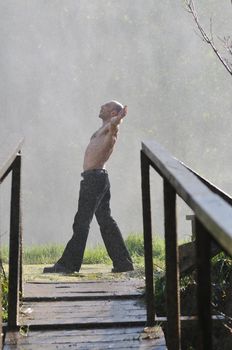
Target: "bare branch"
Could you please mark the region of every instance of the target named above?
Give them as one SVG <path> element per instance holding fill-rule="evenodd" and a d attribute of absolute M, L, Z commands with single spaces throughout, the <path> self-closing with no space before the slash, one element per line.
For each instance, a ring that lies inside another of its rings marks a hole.
<path fill-rule="evenodd" d="M 212 26 L 213 28 L 212 20 L 212 16 L 210 19 L 210 31 L 211 39 L 210 39 L 214 44 L 213 33 Z"/>
<path fill-rule="evenodd" d="M 232 64 L 227 62 L 229 61 L 223 57 L 218 50 L 215 45 L 213 40 L 212 27 L 212 20 L 211 18 L 210 31 L 211 39 L 209 36 L 201 25 L 196 12 L 195 7 L 194 0 L 185 0 L 186 4 L 187 10 L 192 16 L 203 39 L 207 44 L 211 46 L 212 49 L 220 61 L 229 73 L 231 76 L 232 74 Z M 232 41 L 224 38 L 224 44 L 227 50 L 231 55 L 232 53 Z"/>
<path fill-rule="evenodd" d="M 222 40 L 219 36 L 218 38 L 223 44 L 226 50 L 232 55 L 232 40 L 230 36 L 226 36 L 228 37 L 224 37 Z"/>

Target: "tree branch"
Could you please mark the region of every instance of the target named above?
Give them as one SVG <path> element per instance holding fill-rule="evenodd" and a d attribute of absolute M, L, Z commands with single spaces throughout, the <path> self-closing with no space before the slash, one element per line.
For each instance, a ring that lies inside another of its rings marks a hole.
<path fill-rule="evenodd" d="M 223 57 L 216 47 L 213 40 L 212 27 L 212 20 L 211 18 L 210 31 L 211 39 L 204 29 L 200 23 L 195 9 L 195 5 L 193 0 L 185 0 L 187 10 L 192 16 L 203 39 L 212 49 L 220 61 L 232 77 L 232 64 L 228 62 L 228 60 Z M 230 39 L 230 37 L 226 38 L 224 38 L 223 43 L 224 41 L 224 45 L 228 52 L 232 55 L 232 43 Z"/>

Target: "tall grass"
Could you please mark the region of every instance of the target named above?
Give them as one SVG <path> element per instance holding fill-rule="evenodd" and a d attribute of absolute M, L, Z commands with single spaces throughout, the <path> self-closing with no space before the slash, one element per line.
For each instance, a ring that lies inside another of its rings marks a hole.
<path fill-rule="evenodd" d="M 52 264 L 58 260 L 62 254 L 64 249 L 64 245 L 52 244 L 46 245 L 38 245 L 36 246 L 24 247 L 23 252 L 23 264 Z M 125 242 L 129 252 L 135 262 L 139 264 L 143 264 L 144 249 L 143 240 L 143 236 L 140 234 L 132 233 L 126 238 Z M 98 245 L 93 248 L 87 248 L 85 251 L 83 263 L 86 264 L 94 264 L 101 263 L 110 264 L 111 261 L 104 246 L 102 245 Z M 154 240 L 153 249 L 153 253 L 154 261 L 163 266 L 164 264 L 164 242 L 162 238 L 156 237 Z M 8 263 L 8 247 L 4 246 L 1 250 L 1 256 L 3 263 Z"/>
<path fill-rule="evenodd" d="M 127 246 L 129 252 L 133 259 L 135 263 L 139 264 L 143 264 L 144 262 L 144 244 L 143 235 L 134 233 L 131 233 L 127 238 L 125 242 Z M 164 269 L 165 261 L 165 247 L 164 240 L 158 236 L 155 236 L 153 240 L 153 245 L 152 249 L 153 255 L 153 260 L 154 264 L 158 267 L 162 269 Z"/>
<path fill-rule="evenodd" d="M 1 305 L 2 307 L 1 312 L 2 320 L 3 322 L 7 322 L 8 316 L 8 280 L 4 274 L 2 270 L 0 273 L 0 274 L 1 294 Z"/>

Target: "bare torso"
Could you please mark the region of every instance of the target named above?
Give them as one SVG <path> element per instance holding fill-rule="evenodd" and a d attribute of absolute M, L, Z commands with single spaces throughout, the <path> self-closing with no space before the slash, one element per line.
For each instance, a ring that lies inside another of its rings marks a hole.
<path fill-rule="evenodd" d="M 87 170 L 97 169 L 101 169 L 105 168 L 106 163 L 112 153 L 116 140 L 117 140 L 118 126 L 112 128 L 110 122 L 108 122 L 99 129 L 93 134 L 87 147 L 85 152 L 83 168 L 85 172 Z"/>

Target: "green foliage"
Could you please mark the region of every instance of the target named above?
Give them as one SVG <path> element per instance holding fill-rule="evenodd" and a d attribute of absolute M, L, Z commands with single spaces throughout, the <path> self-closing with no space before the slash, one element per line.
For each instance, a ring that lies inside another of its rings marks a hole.
<path fill-rule="evenodd" d="M 2 263 L 8 263 L 9 257 L 9 247 L 5 245 L 3 246 L 1 246 L 1 259 Z"/>
<path fill-rule="evenodd" d="M 61 245 L 53 245 L 49 244 L 51 245 L 44 245 L 38 246 L 26 247 L 23 252 L 23 263 L 26 264 L 39 264 L 54 263 L 61 255 L 64 249 L 65 248 Z"/>
<path fill-rule="evenodd" d="M 25 326 L 21 326 L 19 330 L 20 335 L 26 337 L 28 336 L 29 330 L 29 325 L 23 325 Z"/>
<path fill-rule="evenodd" d="M 83 263 L 86 264 L 98 264 L 102 263 L 109 264 L 111 260 L 110 259 L 105 248 L 105 247 L 98 245 L 95 247 L 86 249 L 84 256 Z"/>
<path fill-rule="evenodd" d="M 2 312 L 2 318 L 3 322 L 6 322 L 8 317 L 8 281 L 3 272 L 2 270 L 0 276 L 1 290 L 1 294 Z"/>
<path fill-rule="evenodd" d="M 223 311 L 224 313 L 223 307 L 224 307 L 223 303 L 228 297 L 228 285 L 229 285 L 232 272 L 232 258 L 228 257 L 225 253 L 221 253 L 220 254 L 213 258 L 212 265 L 212 282 L 213 286 L 212 291 L 212 299 L 213 305 L 216 310 Z"/>
<path fill-rule="evenodd" d="M 228 295 L 228 289 L 232 272 L 232 258 L 228 257 L 224 253 L 220 253 L 212 259 L 211 271 L 212 287 L 212 303 L 215 309 L 218 311 L 222 308 L 224 301 Z M 157 273 L 157 270 L 154 275 L 155 287 L 155 300 L 157 313 L 160 315 L 165 315 L 165 272 Z M 196 270 L 191 273 L 180 278 L 180 292 L 182 297 L 186 296 L 191 294 L 191 291 L 195 290 L 196 286 Z M 194 296 L 191 303 L 188 305 L 188 309 L 189 315 L 191 312 L 191 306 L 195 307 L 195 296 Z"/>
<path fill-rule="evenodd" d="M 132 258 L 134 263 L 137 267 L 141 268 L 141 272 L 144 276 L 144 241 L 143 236 L 142 234 L 134 233 L 130 233 L 127 238 L 126 237 L 125 243 Z M 158 236 L 154 236 L 153 241 L 153 248 L 152 246 L 153 253 L 153 260 L 154 268 L 156 271 L 161 269 L 162 270 L 164 269 L 165 261 L 165 249 L 164 240 Z"/>
<path fill-rule="evenodd" d="M 62 254 L 64 249 L 64 245 L 51 244 L 47 245 L 44 245 L 25 247 L 23 251 L 23 264 L 51 264 L 58 260 Z M 144 250 L 143 241 L 143 236 L 140 234 L 132 233 L 127 238 L 125 242 L 130 254 L 136 264 L 142 265 L 143 263 Z M 103 245 L 98 245 L 93 248 L 87 248 L 85 251 L 83 263 L 86 264 L 90 264 L 105 263 L 107 264 L 111 262 L 106 250 Z M 154 263 L 163 268 L 164 264 L 164 240 L 156 236 L 153 243 L 153 251 Z M 8 263 L 8 247 L 4 246 L 1 250 L 1 254 L 3 263 Z"/>
<path fill-rule="evenodd" d="M 144 254 L 143 237 L 142 235 L 135 234 L 132 233 L 126 238 L 125 242 L 129 252 L 131 256 L 143 256 Z"/>
<path fill-rule="evenodd" d="M 165 295 L 165 289 L 166 285 L 165 276 L 164 272 L 159 274 L 155 273 L 154 277 L 155 291 L 155 308 L 157 315 L 166 315 Z"/>
<path fill-rule="evenodd" d="M 43 245 L 37 246 L 25 247 L 23 251 L 23 264 L 51 264 L 58 260 L 62 254 L 64 250 L 64 245 L 49 244 L 51 245 Z M 86 249 L 83 262 L 86 264 L 103 263 L 109 263 L 110 260 L 107 254 L 106 249 L 102 246 L 97 246 L 94 248 L 90 248 Z M 8 251 L 7 247 L 3 247 L 1 254 L 2 254 L 2 259 L 3 263 L 8 263 Z"/>
<path fill-rule="evenodd" d="M 130 254 L 133 255 L 144 256 L 144 244 L 143 235 L 135 233 L 130 233 L 125 241 Z M 154 236 L 153 243 L 153 257 L 159 257 L 163 259 L 165 250 L 164 244 L 164 240 L 158 236 Z"/>

